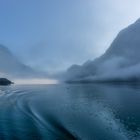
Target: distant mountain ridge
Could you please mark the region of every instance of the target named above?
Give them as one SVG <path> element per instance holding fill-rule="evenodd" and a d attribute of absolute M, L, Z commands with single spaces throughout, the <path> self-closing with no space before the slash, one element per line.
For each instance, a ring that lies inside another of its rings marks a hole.
<path fill-rule="evenodd" d="M 65 74 L 65 79 L 66 81 L 77 82 L 107 81 L 132 81 L 130 80 L 140 81 L 140 31 L 140 19 L 137 20 L 137 21 L 121 31 L 119 33 L 105 53 L 100 57 L 95 59 L 94 61 L 91 61 L 82 65 L 82 66 L 77 65 L 73 65 L 73 66 L 69 68 Z"/>
<path fill-rule="evenodd" d="M 42 74 L 34 70 L 30 67 L 24 64 L 19 60 L 18 59 L 14 54 L 10 52 L 8 48 L 3 45 L 0 45 L 0 77 L 20 77 L 24 78 L 35 77 L 42 75 Z"/>

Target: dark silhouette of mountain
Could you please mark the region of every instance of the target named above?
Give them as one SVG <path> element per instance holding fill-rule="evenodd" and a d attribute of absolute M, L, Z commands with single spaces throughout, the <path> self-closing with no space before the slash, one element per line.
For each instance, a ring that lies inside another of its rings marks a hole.
<path fill-rule="evenodd" d="M 108 81 L 140 81 L 140 70 L 139 72 L 140 66 L 140 19 L 137 20 L 137 21 L 121 31 L 119 33 L 115 39 L 105 53 L 101 56 L 93 61 L 90 61 L 82 65 L 83 66 L 74 65 L 68 69 L 65 75 L 65 79 L 66 81 L 77 82 L 81 82 Z"/>

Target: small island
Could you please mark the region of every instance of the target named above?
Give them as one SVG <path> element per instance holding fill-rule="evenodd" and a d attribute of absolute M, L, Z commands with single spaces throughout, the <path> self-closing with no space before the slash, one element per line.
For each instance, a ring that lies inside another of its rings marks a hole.
<path fill-rule="evenodd" d="M 5 78 L 0 78 L 0 85 L 5 86 L 9 85 L 14 84 L 13 82 Z"/>

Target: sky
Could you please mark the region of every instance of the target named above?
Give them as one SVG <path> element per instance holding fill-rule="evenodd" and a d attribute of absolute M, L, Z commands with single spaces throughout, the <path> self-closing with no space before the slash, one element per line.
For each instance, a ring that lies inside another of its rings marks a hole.
<path fill-rule="evenodd" d="M 51 73 L 65 70 L 73 64 L 82 64 L 88 60 L 92 60 L 97 57 L 104 53 L 109 46 L 120 30 L 126 27 L 130 24 L 134 22 L 140 17 L 140 7 L 139 9 L 140 1 L 138 0 L 116 0 L 118 1 L 110 0 L 46 0 L 0 0 L 0 43 L 6 46 L 22 61 L 26 64 L 36 69 L 46 71 Z"/>

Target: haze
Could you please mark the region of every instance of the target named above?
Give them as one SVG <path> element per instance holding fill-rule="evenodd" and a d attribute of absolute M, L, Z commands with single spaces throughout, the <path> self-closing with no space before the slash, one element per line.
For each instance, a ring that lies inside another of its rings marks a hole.
<path fill-rule="evenodd" d="M 71 64 L 81 64 L 89 59 L 93 59 L 98 56 L 102 54 L 109 46 L 112 41 L 120 30 L 132 23 L 140 16 L 140 11 L 139 7 L 140 1 L 138 0 L 117 0 L 119 1 L 108 0 L 104 1 L 100 0 L 58 0 L 26 0 L 22 1 L 18 0 L 2 0 L 0 3 L 0 20 L 1 18 L 0 27 L 0 43 L 5 45 L 20 59 L 25 63 L 36 69 L 46 71 L 51 73 L 66 70 Z"/>

